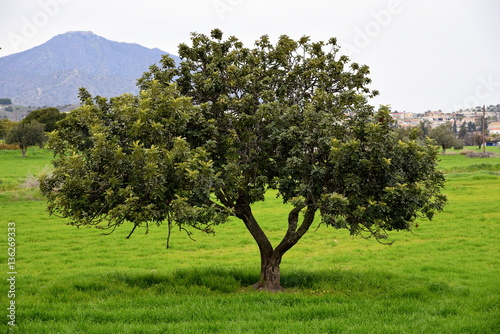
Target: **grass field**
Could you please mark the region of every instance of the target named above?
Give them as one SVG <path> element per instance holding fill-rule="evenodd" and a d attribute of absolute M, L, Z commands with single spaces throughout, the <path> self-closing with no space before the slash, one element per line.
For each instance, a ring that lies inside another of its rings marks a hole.
<path fill-rule="evenodd" d="M 350 236 L 344 231 L 327 228 L 314 229 L 284 257 L 282 267 L 283 293 L 255 292 L 248 286 L 258 280 L 259 266 L 258 249 L 241 223 L 235 220 L 218 228 L 215 236 L 194 234 L 195 243 L 181 232 L 174 232 L 169 250 L 165 249 L 167 229 L 163 226 L 151 228 L 149 234 L 137 233 L 127 241 L 128 229 L 123 228 L 108 236 L 102 236 L 100 230 L 70 227 L 64 220 L 46 215 L 45 203 L 33 186 L 34 175 L 50 165 L 51 153 L 38 149 L 29 149 L 27 158 L 22 159 L 19 151 L 0 151 L 0 220 L 4 233 L 0 240 L 3 283 L 0 288 L 2 331 L 18 333 L 356 333 L 500 333 L 499 235 L 500 225 L 500 158 L 471 159 L 459 154 L 442 156 L 440 166 L 447 174 L 446 193 L 450 201 L 445 209 L 430 222 L 422 220 L 414 233 L 392 233 L 393 246 L 383 246 L 374 241 Z M 267 200 L 255 207 L 256 214 L 275 241 L 282 235 L 287 208 L 270 193 Z M 15 298 L 9 298 L 7 228 L 9 223 L 15 226 Z M 15 327 L 8 325 L 9 303 L 15 301 Z M 487 149 L 500 153 L 496 147 Z"/>

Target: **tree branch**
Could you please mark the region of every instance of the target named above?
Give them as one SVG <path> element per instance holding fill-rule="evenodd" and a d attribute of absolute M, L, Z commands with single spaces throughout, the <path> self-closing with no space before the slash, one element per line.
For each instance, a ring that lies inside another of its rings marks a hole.
<path fill-rule="evenodd" d="M 255 219 L 252 212 L 250 205 L 246 204 L 241 198 L 239 201 L 241 203 L 237 203 L 235 207 L 235 215 L 242 220 L 252 236 L 258 245 L 262 256 L 264 253 L 268 254 L 272 253 L 273 249 L 272 245 L 269 240 L 267 236 Z"/>
<path fill-rule="evenodd" d="M 129 234 L 126 238 L 127 239 L 129 239 L 139 224 L 135 223 L 133 228 Z"/>
<path fill-rule="evenodd" d="M 292 234 L 296 232 L 297 226 L 298 226 L 299 214 L 302 209 L 302 207 L 294 207 L 290 212 L 288 218 L 288 230 L 287 230 L 285 238 L 292 235 Z"/>
<path fill-rule="evenodd" d="M 299 212 L 295 213 L 298 208 L 294 208 L 288 217 L 292 216 L 292 221 L 289 221 L 289 228 L 285 236 L 275 250 L 282 255 L 295 245 L 303 236 L 308 230 L 314 221 L 315 213 L 317 209 L 316 205 L 308 205 L 301 225 L 297 230 L 290 233 L 291 229 L 296 228 L 298 222 L 298 213 Z M 295 218 L 296 214 L 297 221 L 295 222 L 293 221 Z"/>

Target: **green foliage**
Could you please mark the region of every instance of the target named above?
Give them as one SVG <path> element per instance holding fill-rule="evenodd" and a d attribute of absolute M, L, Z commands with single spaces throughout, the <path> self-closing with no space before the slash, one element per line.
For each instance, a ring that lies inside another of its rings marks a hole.
<path fill-rule="evenodd" d="M 15 123 L 7 119 L 0 119 L 0 139 L 1 139 L 5 138 L 7 134 Z"/>
<path fill-rule="evenodd" d="M 453 144 L 453 148 L 456 150 L 460 150 L 464 148 L 465 146 L 465 141 L 463 139 L 459 139 L 457 138 Z"/>
<path fill-rule="evenodd" d="M 439 190 L 444 186 L 444 176 L 436 170 L 437 153 L 431 142 L 422 145 L 417 141 L 398 141 L 396 135 L 389 130 L 389 123 L 370 121 L 372 116 L 368 114 L 359 113 L 353 127 L 341 139 L 335 140 L 332 146 L 329 170 L 329 179 L 325 178 L 322 186 L 331 192 L 343 196 L 345 204 L 332 207 L 328 202 L 323 209 L 323 222 L 338 228 L 348 228 L 352 234 L 360 234 L 364 232 L 379 239 L 387 237 L 386 231 L 397 230 L 411 230 L 411 223 L 421 214 L 431 220 L 436 210 L 441 210 L 446 200 Z M 388 119 L 389 111 L 383 108 L 375 115 L 375 119 Z"/>
<path fill-rule="evenodd" d="M 385 238 L 387 230 L 410 230 L 412 222 L 422 214 L 428 218 L 443 207 L 445 199 L 440 193 L 445 178 L 436 170 L 436 151 L 430 143 L 402 142 L 397 140 L 389 110 L 383 106 L 376 113 L 365 98 L 379 93 L 366 88 L 370 82 L 368 67 L 349 62 L 348 56 L 339 56 L 335 38 L 326 42 L 312 42 L 306 36 L 296 41 L 283 35 L 274 46 L 266 35 L 257 40 L 254 48 L 247 48 L 233 36 L 224 41 L 221 30 L 213 30 L 211 36 L 193 33 L 191 46 L 181 44 L 178 51 L 182 61 L 178 68 L 168 56 L 163 58 L 162 67 L 154 66 L 139 80 L 140 96 L 126 95 L 109 100 L 99 97 L 92 98 L 85 89 L 80 90 L 82 105 L 60 123 L 61 128 L 52 135 L 50 146 L 56 156 L 54 174 L 41 178 L 41 189 L 48 199 L 50 212 L 70 218 L 75 225 L 94 225 L 104 228 L 114 228 L 127 221 L 133 223 L 133 229 L 144 224 L 167 222 L 211 232 L 211 225 L 225 222 L 230 214 L 241 219 L 259 246 L 262 262 L 261 283 L 264 288 L 279 289 L 279 265 L 282 256 L 304 236 L 318 213 L 326 224 L 349 229 L 352 234 L 366 233 L 378 239 Z M 287 232 L 277 246 L 273 245 L 252 211 L 252 205 L 262 201 L 267 189 L 275 189 L 285 204 L 292 204 L 289 214 L 282 218 Z"/>
<path fill-rule="evenodd" d="M 467 126 L 465 122 L 462 122 L 462 123 L 458 131 L 457 137 L 460 139 L 464 139 L 468 132 Z"/>
<path fill-rule="evenodd" d="M 141 84 L 146 89 L 149 83 L 178 75 L 177 84 L 182 94 L 192 97 L 194 102 L 201 105 L 206 121 L 201 123 L 198 132 L 207 136 L 189 141 L 199 145 L 205 143 L 219 174 L 232 182 L 223 181 L 224 187 L 216 192 L 220 201 L 231 208 L 261 200 L 266 186 L 278 189 L 285 203 L 296 197 L 305 198 L 303 206 L 311 212 L 316 211 L 323 195 L 331 193 L 344 194 L 351 188 L 349 213 L 366 202 L 380 196 L 383 189 L 397 182 L 405 183 L 409 175 L 402 173 L 396 181 L 395 170 L 403 168 L 405 159 L 413 155 L 427 158 L 418 163 L 426 166 L 428 172 L 410 176 L 413 182 L 424 181 L 437 184 L 424 197 L 415 200 L 416 205 L 408 209 L 408 214 L 402 215 L 409 221 L 393 225 L 387 221 L 391 213 L 386 214 L 384 224 L 391 228 L 409 229 L 408 223 L 425 202 L 436 194 L 443 183 L 433 170 L 435 155 L 431 149 L 416 148 L 400 160 L 400 166 L 391 165 L 381 174 L 394 176 L 392 181 L 380 180 L 378 185 L 365 194 L 356 193 L 369 181 L 377 180 L 373 172 L 363 173 L 376 168 L 382 157 L 390 160 L 397 142 L 391 132 L 385 110 L 375 115 L 360 94 L 378 94 L 367 90 L 369 67 L 348 63 L 348 57 L 337 57 L 338 47 L 335 40 L 315 43 L 304 37 L 297 42 L 283 35 L 276 45 L 272 45 L 266 35 L 257 41 L 255 49 L 246 49 L 234 36 L 224 41 L 220 31 L 214 30 L 211 37 L 193 33 L 193 47 L 182 44 L 179 49 L 182 62 L 177 73 L 172 67 L 172 62 L 164 63 L 165 70 L 154 69 L 143 77 Z M 332 144 L 340 138 L 345 139 L 343 155 L 357 157 L 353 150 L 365 151 L 366 168 L 357 169 L 355 158 L 342 160 L 331 153 Z M 371 156 L 369 145 L 383 147 L 377 160 Z M 356 177 L 346 177 L 345 170 L 360 170 Z M 442 197 L 430 206 L 440 210 Z M 359 217 L 369 228 L 374 221 Z M 352 224 L 354 233 L 362 224 Z M 366 135 L 372 130 L 379 132 L 371 137 Z M 326 45 L 333 50 L 329 53 L 324 51 Z M 216 125 L 218 132 L 209 132 Z"/>
<path fill-rule="evenodd" d="M 209 231 L 204 225 L 223 222 L 228 212 L 211 208 L 207 205 L 209 193 L 206 187 L 210 187 L 213 177 L 209 162 L 203 149 L 191 149 L 181 135 L 186 131 L 187 119 L 193 108 L 188 99 L 179 96 L 173 87 L 161 88 L 157 86 L 137 97 L 126 95 L 107 101 L 99 97 L 74 110 L 62 121 L 60 130 L 52 133 L 49 144 L 58 157 L 54 162 L 54 172 L 41 177 L 41 191 L 49 199 L 49 212 L 70 218 L 73 225 L 93 225 L 103 229 L 114 229 L 125 222 L 133 223 L 132 232 L 138 227 L 151 223 L 159 224 L 167 220 L 176 222 L 179 226 L 188 225 Z"/>
<path fill-rule="evenodd" d="M 411 140 L 424 139 L 423 132 L 421 128 L 416 126 L 404 127 L 397 126 L 394 130 L 397 136 L 398 140 L 406 141 Z"/>
<path fill-rule="evenodd" d="M 0 98 L 0 105 L 11 105 L 12 103 L 11 99 L 9 98 Z"/>
<path fill-rule="evenodd" d="M 54 131 L 57 127 L 56 123 L 64 118 L 67 114 L 61 113 L 57 108 L 51 107 L 47 108 L 35 110 L 30 113 L 23 119 L 22 123 L 29 123 L 35 120 L 45 125 L 45 131 L 50 132 Z"/>
<path fill-rule="evenodd" d="M 421 137 L 422 138 L 428 137 L 429 136 L 432 129 L 432 126 L 430 121 L 426 120 L 420 122 L 419 126 Z"/>
<path fill-rule="evenodd" d="M 31 146 L 36 145 L 42 146 L 46 140 L 46 137 L 44 133 L 44 124 L 43 124 L 35 120 L 29 123 L 20 122 L 11 127 L 4 141 L 8 144 L 16 144 L 20 147 L 23 157 L 25 157 L 27 149 Z"/>

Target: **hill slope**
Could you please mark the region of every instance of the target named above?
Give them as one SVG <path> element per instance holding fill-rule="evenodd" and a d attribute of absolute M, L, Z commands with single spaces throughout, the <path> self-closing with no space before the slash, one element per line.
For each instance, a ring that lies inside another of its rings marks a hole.
<path fill-rule="evenodd" d="M 0 58 L 0 97 L 11 98 L 15 105 L 49 106 L 78 103 L 78 88 L 83 87 L 87 88 L 91 94 L 109 97 L 127 93 L 137 93 L 136 81 L 152 64 L 157 63 L 166 52 L 156 49 L 149 49 L 136 44 L 114 42 L 89 32 L 69 32 L 54 37 L 46 43 L 26 51 Z"/>

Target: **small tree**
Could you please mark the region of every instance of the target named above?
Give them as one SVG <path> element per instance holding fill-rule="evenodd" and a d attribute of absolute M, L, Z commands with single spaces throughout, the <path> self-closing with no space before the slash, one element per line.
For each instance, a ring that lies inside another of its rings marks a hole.
<path fill-rule="evenodd" d="M 429 137 L 435 140 L 437 144 L 441 146 L 444 154 L 445 154 L 447 148 L 451 148 L 455 145 L 457 140 L 453 131 L 449 124 L 443 124 L 431 130 L 429 134 Z"/>
<path fill-rule="evenodd" d="M 457 137 L 460 139 L 465 139 L 465 137 L 467 134 L 467 127 L 465 122 L 463 122 L 460 126 Z"/>
<path fill-rule="evenodd" d="M 64 118 L 67 114 L 61 113 L 57 108 L 51 107 L 49 108 L 39 109 L 31 112 L 23 119 L 22 123 L 29 123 L 35 120 L 45 125 L 45 132 L 51 132 L 57 128 L 56 123 Z"/>
<path fill-rule="evenodd" d="M 475 123 L 470 121 L 470 122 L 467 123 L 467 130 L 470 134 L 471 133 L 476 131 L 476 125 Z"/>
<path fill-rule="evenodd" d="M 131 234 L 138 227 L 156 223 L 178 224 L 182 229 L 195 228 L 208 232 L 231 216 L 239 218 L 254 239 L 260 251 L 261 269 L 256 289 L 280 290 L 280 265 L 284 254 L 300 241 L 318 217 L 321 224 L 348 229 L 352 234 L 384 240 L 391 230 L 411 230 L 413 221 L 421 215 L 431 218 L 436 210 L 442 209 L 446 198 L 439 192 L 444 183 L 443 175 L 436 168 L 437 151 L 432 144 L 397 140 L 388 108 L 383 107 L 376 111 L 366 103 L 365 95 L 377 95 L 366 87 L 370 83 L 368 67 L 348 63 L 348 57 L 338 55 L 336 40 L 314 43 L 305 37 L 297 41 L 283 35 L 274 46 L 265 35 L 250 50 L 234 37 L 223 41 L 220 30 L 214 30 L 211 35 L 193 34 L 191 47 L 182 43 L 179 49 L 182 62 L 177 69 L 171 58 L 163 58 L 162 67 L 154 66 L 140 79 L 140 96 L 126 95 L 112 99 L 92 98 L 84 90 L 80 95 L 85 98 L 81 107 L 71 112 L 51 138 L 50 146 L 57 156 L 52 174 L 41 177 L 41 191 L 48 197 L 49 211 L 70 218 L 73 224 L 113 229 L 127 222 L 132 223 Z M 252 204 L 264 200 L 267 189 L 275 189 L 291 210 L 283 219 L 283 239 L 274 246 L 252 212 Z"/>
<path fill-rule="evenodd" d="M 33 121 L 29 123 L 24 123 L 22 122 L 18 123 L 11 128 L 8 133 L 5 140 L 7 144 L 15 144 L 19 145 L 22 153 L 22 157 L 26 157 L 27 148 L 34 145 L 42 145 L 46 141 L 46 137 L 44 133 L 44 124 L 37 121 Z"/>
<path fill-rule="evenodd" d="M 427 120 L 421 120 L 419 124 L 419 126 L 421 137 L 422 139 L 430 135 L 432 128 L 431 122 Z"/>

